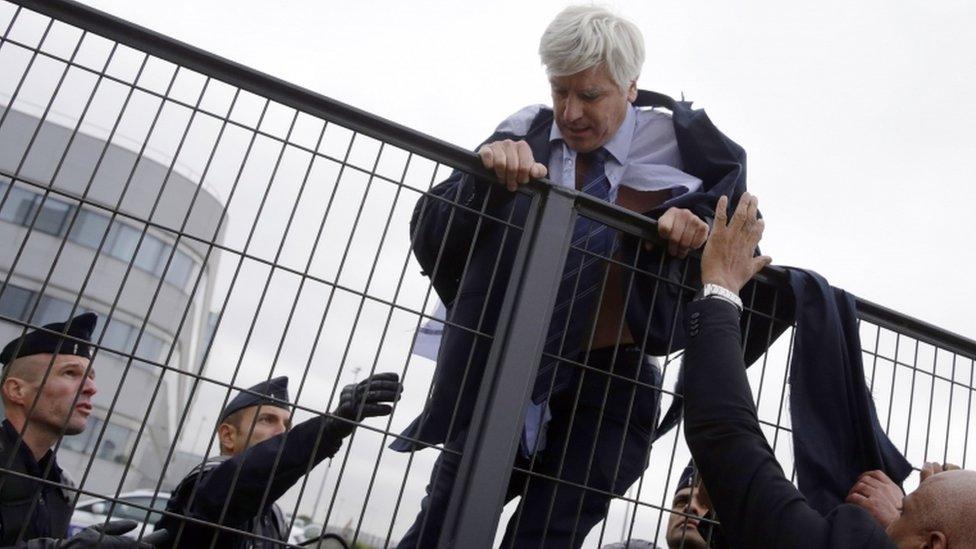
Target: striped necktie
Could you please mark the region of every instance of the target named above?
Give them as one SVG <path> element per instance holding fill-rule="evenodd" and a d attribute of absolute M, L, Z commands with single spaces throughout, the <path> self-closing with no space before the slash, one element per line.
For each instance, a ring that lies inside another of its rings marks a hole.
<path fill-rule="evenodd" d="M 615 233 L 601 223 L 578 215 L 574 225 L 572 241 L 560 283 L 544 350 L 549 354 L 573 359 L 582 347 L 597 308 L 596 299 L 602 286 L 606 266 L 605 259 L 613 253 Z M 577 189 L 600 200 L 608 201 L 610 185 L 604 170 L 606 151 L 602 149 L 577 155 Z M 537 398 L 547 392 L 556 361 L 550 357 L 543 357 L 533 395 Z"/>

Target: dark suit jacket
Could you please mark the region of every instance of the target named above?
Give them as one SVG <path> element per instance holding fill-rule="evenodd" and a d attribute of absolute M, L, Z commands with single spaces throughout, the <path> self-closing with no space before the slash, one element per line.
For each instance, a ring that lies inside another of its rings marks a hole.
<path fill-rule="evenodd" d="M 418 201 L 411 222 L 411 237 L 415 255 L 448 310 L 431 396 L 422 414 L 402 434 L 433 445 L 453 439 L 467 427 L 490 346 L 521 232 L 531 202 L 527 195 L 509 192 L 497 183 L 457 170 Z M 745 189 L 745 151 L 715 128 L 703 111 L 691 108 L 691 102 L 678 102 L 659 94 L 641 91 L 635 105 L 664 107 L 670 110 L 685 171 L 703 180 L 702 189 L 676 198 L 644 214 L 655 219 L 670 207 L 687 208 L 709 222 L 714 216 L 714 205 L 720 195 L 730 196 L 733 207 Z M 631 334 L 648 334 L 645 353 L 662 355 L 684 348 L 684 333 L 672 327 L 681 325 L 681 306 L 693 293 L 646 275 L 634 276 L 632 296 L 627 305 L 626 318 Z M 622 262 L 635 265 L 639 268 L 691 286 L 697 285 L 698 268 L 664 257 L 661 252 L 643 253 L 636 237 L 623 237 L 620 248 Z M 535 158 L 545 163 L 550 157 L 549 135 L 553 121 L 552 110 L 542 109 L 525 135 L 495 133 L 485 143 L 505 139 L 526 140 Z M 768 332 L 757 318 L 754 331 L 758 336 L 748 346 L 750 362 L 764 351 Z M 565 341 L 583 341 L 586 314 L 574 316 L 567 329 Z M 537 402 L 544 398 L 550 381 L 539 376 L 532 396 Z M 410 451 L 423 447 L 400 438 L 390 446 L 395 450 Z M 574 349 L 545 349 L 549 352 L 573 358 Z M 556 380 L 556 389 L 572 384 L 572 378 Z M 621 287 L 630 285 L 630 274 L 625 272 Z M 562 368 L 570 377 L 576 368 Z"/>
<path fill-rule="evenodd" d="M 760 429 L 743 362 L 739 322 L 735 308 L 726 302 L 716 299 L 705 299 L 688 304 L 686 320 L 689 339 L 684 358 L 685 434 L 691 452 L 721 522 L 724 536 L 731 547 L 836 548 L 895 548 L 881 526 L 865 510 L 850 504 L 838 505 L 825 516 L 815 510 L 786 477 Z"/>

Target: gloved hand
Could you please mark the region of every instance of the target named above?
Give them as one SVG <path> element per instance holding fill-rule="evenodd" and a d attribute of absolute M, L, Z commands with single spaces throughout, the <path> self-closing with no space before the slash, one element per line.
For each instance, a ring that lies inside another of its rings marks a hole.
<path fill-rule="evenodd" d="M 138 523 L 131 520 L 114 520 L 107 523 L 90 526 L 68 539 L 40 538 L 34 539 L 27 542 L 27 549 L 93 549 L 97 548 L 106 549 L 154 549 L 153 545 L 121 536 L 123 534 L 136 528 Z"/>
<path fill-rule="evenodd" d="M 349 422 L 332 419 L 328 429 L 331 434 L 338 437 L 345 437 L 352 433 L 356 426 L 353 422 L 358 422 L 365 418 L 389 415 L 392 411 L 392 406 L 388 404 L 399 400 L 403 388 L 396 373 L 386 372 L 373 375 L 356 384 L 347 385 L 341 392 L 339 404 L 333 412 L 335 416 L 346 418 Z"/>

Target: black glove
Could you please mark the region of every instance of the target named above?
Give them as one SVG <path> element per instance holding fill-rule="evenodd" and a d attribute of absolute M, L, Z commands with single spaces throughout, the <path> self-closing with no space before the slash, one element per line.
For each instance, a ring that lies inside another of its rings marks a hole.
<path fill-rule="evenodd" d="M 389 415 L 392 411 L 392 406 L 388 404 L 399 400 L 403 388 L 396 373 L 386 372 L 373 375 L 356 384 L 350 384 L 343 388 L 337 408 L 333 411 L 333 415 L 350 420 L 346 421 L 330 419 L 328 429 L 329 433 L 338 437 L 345 437 L 352 433 L 356 426 L 354 422 L 358 422 L 365 418 Z"/>
<path fill-rule="evenodd" d="M 39 538 L 27 541 L 27 549 L 93 549 L 97 548 L 106 549 L 153 549 L 153 545 L 125 537 L 121 535 L 134 529 L 138 526 L 137 522 L 130 520 L 114 520 L 107 523 L 90 526 L 68 539 Z"/>

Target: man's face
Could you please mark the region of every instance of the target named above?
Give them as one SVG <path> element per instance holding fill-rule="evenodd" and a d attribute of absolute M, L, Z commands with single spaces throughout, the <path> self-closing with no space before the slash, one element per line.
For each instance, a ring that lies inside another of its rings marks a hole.
<path fill-rule="evenodd" d="M 263 405 L 265 406 L 252 406 L 241 410 L 238 425 L 232 425 L 234 429 L 231 435 L 234 443 L 234 449 L 233 454 L 237 454 L 250 447 L 287 431 L 291 426 L 291 413 L 287 410 L 273 406 Z M 249 432 L 253 421 L 253 432 Z"/>
<path fill-rule="evenodd" d="M 699 533 L 698 528 L 699 521 L 693 518 L 686 517 L 677 513 L 683 513 L 700 517 L 704 516 L 708 511 L 708 507 L 703 503 L 699 488 L 686 487 L 676 492 L 672 504 L 672 513 L 669 518 L 666 536 L 669 549 L 707 549 L 708 545 Z"/>
<path fill-rule="evenodd" d="M 628 106 L 637 96 L 636 84 L 632 82 L 626 93 L 622 92 L 602 64 L 571 75 L 550 78 L 555 122 L 568 146 L 575 151 L 584 153 L 593 151 L 605 145 L 616 133 L 626 116 Z"/>
<path fill-rule="evenodd" d="M 34 410 L 30 417 L 30 424 L 32 428 L 40 427 L 52 433 L 60 433 L 63 428 L 65 436 L 83 433 L 92 410 L 92 397 L 97 391 L 94 379 L 94 369 L 89 369 L 90 359 L 72 355 L 59 355 L 51 362 L 52 354 L 39 354 L 21 358 L 27 363 L 16 365 L 10 375 L 23 380 L 25 385 L 24 404 L 27 412 L 35 400 Z M 51 365 L 48 377 L 44 381 L 44 371 Z"/>

